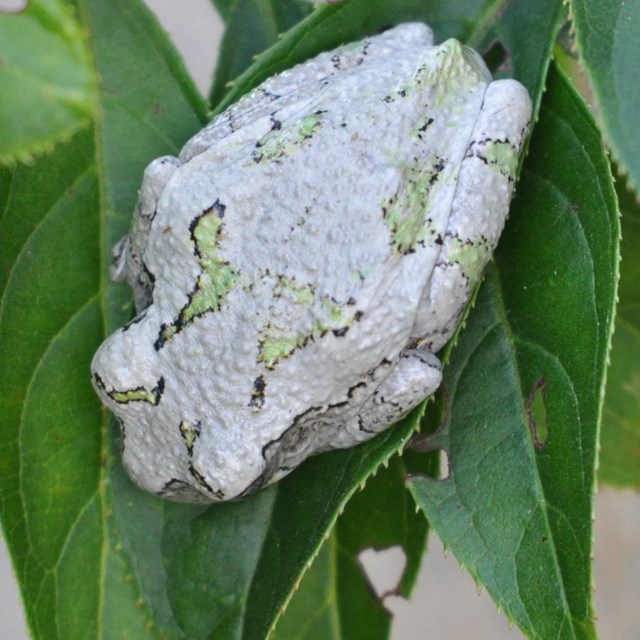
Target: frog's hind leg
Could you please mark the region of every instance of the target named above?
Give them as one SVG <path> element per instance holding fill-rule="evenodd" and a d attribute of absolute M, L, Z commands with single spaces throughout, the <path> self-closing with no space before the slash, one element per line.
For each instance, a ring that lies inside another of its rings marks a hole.
<path fill-rule="evenodd" d="M 412 337 L 434 353 L 440 350 L 452 335 L 474 290 L 477 286 L 497 244 L 504 225 L 514 187 L 518 162 L 529 128 L 531 103 L 525 87 L 512 80 L 500 80 L 490 83 L 486 90 L 481 111 L 478 115 L 460 166 L 446 230 L 439 240 L 440 255 L 434 267 L 430 281 L 419 304 Z"/>
<path fill-rule="evenodd" d="M 399 420 L 430 395 L 439 387 L 442 377 L 442 367 L 438 358 L 430 352 L 419 348 L 404 351 L 395 365 L 374 391 L 357 410 L 357 414 L 347 420 L 344 426 L 329 443 L 327 448 L 340 448 L 349 447 L 368 439 Z"/>

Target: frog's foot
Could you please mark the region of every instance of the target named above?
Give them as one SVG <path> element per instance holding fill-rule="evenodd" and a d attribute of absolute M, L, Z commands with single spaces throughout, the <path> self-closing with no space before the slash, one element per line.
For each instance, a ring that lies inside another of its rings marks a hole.
<path fill-rule="evenodd" d="M 357 415 L 347 421 L 345 428 L 337 433 L 337 437 L 330 442 L 329 448 L 340 448 L 349 447 L 368 439 L 400 419 L 437 389 L 442 379 L 442 367 L 438 358 L 427 350 L 412 349 L 404 352 L 395 366 L 374 392 L 359 409 Z"/>

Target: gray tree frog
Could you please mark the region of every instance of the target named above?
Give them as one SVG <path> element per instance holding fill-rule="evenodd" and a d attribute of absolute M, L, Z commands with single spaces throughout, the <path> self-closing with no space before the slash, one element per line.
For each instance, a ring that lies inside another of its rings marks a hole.
<path fill-rule="evenodd" d="M 376 36 L 335 49 L 271 78 L 219 116 L 186 144 L 179 156 L 156 159 L 145 171 L 132 232 L 117 245 L 112 277 L 130 281 L 139 315 L 104 341 L 92 361 L 93 386 L 122 424 L 123 464 L 139 487 L 177 501 L 210 502 L 241 498 L 289 473 L 311 454 L 360 444 L 390 426 L 434 391 L 441 382 L 441 365 L 435 354 L 451 336 L 497 242 L 507 214 L 518 160 L 529 126 L 532 105 L 525 88 L 514 80 L 493 81 L 480 56 L 453 39 L 435 47 L 430 29 L 423 24 L 403 24 Z"/>

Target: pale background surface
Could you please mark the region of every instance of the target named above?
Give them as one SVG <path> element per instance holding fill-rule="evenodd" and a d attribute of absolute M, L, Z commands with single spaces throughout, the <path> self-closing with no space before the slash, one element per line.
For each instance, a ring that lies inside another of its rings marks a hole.
<path fill-rule="evenodd" d="M 517 628 L 510 629 L 505 617 L 497 611 L 485 591 L 479 594 L 471 578 L 460 570 L 452 554 L 445 557 L 439 540 L 433 535 L 430 539 L 430 550 L 424 559 L 418 582 L 410 601 L 394 596 L 385 597 L 385 606 L 395 614 L 392 640 L 520 640 L 524 637 Z M 599 632 L 602 640 L 640 640 L 640 608 L 637 601 L 640 596 L 640 494 L 605 489 L 598 494 L 596 502 L 595 547 L 596 607 L 599 615 Z M 223 24 L 215 14 L 210 0 L 146 0 L 147 4 L 155 11 L 183 55 L 200 90 L 206 95 L 215 63 L 215 54 Z M 18 592 L 4 543 L 0 537 L 0 639 L 5 640 L 24 640 L 28 639 Z M 382 594 L 393 588 L 403 565 L 403 554 L 396 548 L 381 554 L 365 553 L 363 559 L 377 592 Z"/>

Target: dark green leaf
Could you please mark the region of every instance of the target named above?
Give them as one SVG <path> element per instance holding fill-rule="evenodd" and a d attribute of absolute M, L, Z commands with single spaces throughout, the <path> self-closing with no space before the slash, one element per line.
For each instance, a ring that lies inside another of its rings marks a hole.
<path fill-rule="evenodd" d="M 416 579 L 426 541 L 427 530 L 426 521 L 415 509 L 415 503 L 404 487 L 403 478 L 409 472 L 435 473 L 438 462 L 437 455 L 426 456 L 405 452 L 402 457 L 393 457 L 388 467 L 380 470 L 368 480 L 364 489 L 352 497 L 328 539 L 290 602 L 282 619 L 277 622 L 273 640 L 288 640 L 295 637 L 301 640 L 356 638 L 364 640 L 382 640 L 388 637 L 391 619 L 381 599 L 375 594 L 364 573 L 360 561 L 360 554 L 367 548 L 381 550 L 398 546 L 404 553 L 407 562 L 395 593 L 408 597 Z"/>
<path fill-rule="evenodd" d="M 618 308 L 612 346 L 611 363 L 607 373 L 607 381 L 601 438 L 599 477 L 602 482 L 621 487 L 640 487 L 640 207 L 632 194 L 626 190 L 624 181 L 619 181 L 617 190 L 622 214 L 622 227 L 621 266 Z"/>
<path fill-rule="evenodd" d="M 239 0 L 211 0 L 214 6 L 220 15 L 222 19 L 226 22 L 228 21 L 234 8 Z"/>
<path fill-rule="evenodd" d="M 570 90 L 564 78 L 554 72 L 550 80 L 510 218 L 491 269 L 446 371 L 447 424 L 439 439 L 449 453 L 450 477 L 441 482 L 415 477 L 409 486 L 442 540 L 513 621 L 531 638 L 595 638 L 591 601 L 591 524 L 595 461 L 603 382 L 614 308 L 619 233 L 616 206 L 608 164 L 597 131 L 582 101 Z"/>
<path fill-rule="evenodd" d="M 5 171 L 0 177 L 0 276 L 3 290 L 0 311 L 0 411 L 5 421 L 0 437 L 0 508 L 35 636 L 71 639 L 99 635 L 118 638 L 263 638 L 268 631 L 352 492 L 406 441 L 415 425 L 415 416 L 363 447 L 316 457 L 279 484 L 243 502 L 207 508 L 166 503 L 138 491 L 123 474 L 117 451 L 117 436 L 88 383 L 88 363 L 100 339 L 130 315 L 130 298 L 124 287 L 106 284 L 108 249 L 128 226 L 144 165 L 155 156 L 175 152 L 204 121 L 205 108 L 159 28 L 133 0 L 77 0 L 81 22 L 91 36 L 95 63 L 100 79 L 100 105 L 103 116 L 95 130 L 82 133 L 30 170 Z M 422 0 L 350 0 L 317 10 L 253 65 L 232 90 L 235 98 L 268 75 L 323 50 L 398 22 L 419 19 L 432 24 L 438 40 L 451 35 L 486 43 L 496 15 L 502 11 L 502 30 L 517 34 L 516 22 L 530 18 L 514 9 L 533 4 L 470 0 L 440 4 L 434 9 Z M 365 545 L 402 544 L 409 562 L 400 588 L 406 593 L 414 579 L 425 531 L 408 512 L 407 496 L 399 495 L 395 460 L 396 484 L 389 486 L 378 476 L 350 508 L 316 572 L 333 567 L 339 572 L 333 613 L 339 615 L 346 637 L 364 637 L 372 621 L 362 612 L 375 605 L 355 559 Z M 503 38 L 518 63 L 513 66 L 538 96 L 544 77 L 556 3 L 535 3 L 549 40 L 541 32 L 519 44 L 515 35 Z M 534 411 L 538 418 L 546 401 L 539 390 Z M 375 617 L 386 630 L 386 614 L 377 608 Z M 312 574 L 306 591 L 323 581 Z M 288 617 L 293 626 L 302 614 Z"/>
<path fill-rule="evenodd" d="M 545 82 L 552 49 L 565 9 L 562 2 L 558 0 L 540 0 L 526 1 L 521 0 L 504 4 L 494 25 L 485 33 L 477 28 L 469 37 L 468 44 L 481 51 L 485 51 L 499 44 L 504 48 L 504 59 L 494 74 L 497 77 L 514 77 L 527 87 L 534 103 L 534 113 L 538 112 Z"/>
<path fill-rule="evenodd" d="M 261 53 L 277 41 L 279 36 L 305 17 L 312 9 L 312 5 L 305 0 L 234 0 L 233 4 L 226 7 L 224 12 L 226 27 L 222 41 L 213 85 L 210 95 L 211 103 L 215 105 L 226 92 L 228 84 L 250 66 L 255 56 Z"/>
<path fill-rule="evenodd" d="M 97 108 L 95 75 L 91 67 L 82 32 L 65 3 L 60 0 L 30 0 L 24 10 L 16 13 L 5 13 L 0 9 L 0 165 L 16 161 L 29 162 L 36 155 L 53 149 L 54 143 L 69 139 L 72 134 L 89 123 L 95 116 Z"/>
<path fill-rule="evenodd" d="M 0 413 L 3 417 L 0 447 L 2 521 L 24 596 L 29 622 L 36 637 L 55 637 L 50 633 L 58 618 L 75 619 L 96 620 L 99 607 L 98 585 L 84 591 L 74 580 L 80 565 L 94 572 L 94 578 L 99 566 L 103 524 L 97 488 L 100 480 L 100 406 L 92 400 L 83 357 L 102 337 L 99 305 L 92 295 L 98 288 L 98 272 L 94 265 L 99 254 L 98 221 L 94 213 L 99 207 L 97 174 L 91 162 L 92 137 L 89 130 L 38 163 L 37 169 L 2 170 L 1 270 L 2 294 L 0 312 Z M 54 175 L 64 175 L 64 180 L 50 180 Z M 77 630 L 72 621 L 69 632 Z"/>
<path fill-rule="evenodd" d="M 149 613 L 136 605 L 141 595 L 138 585 L 130 580 L 132 559 L 122 556 L 109 505 L 111 497 L 105 470 L 107 416 L 96 400 L 87 375 L 91 354 L 105 335 L 105 315 L 122 318 L 127 315 L 115 302 L 107 313 L 101 300 L 106 270 L 106 244 L 127 226 L 142 170 L 151 155 L 177 150 L 177 144 L 201 125 L 194 112 L 203 105 L 184 99 L 190 90 L 174 55 L 140 6 L 128 0 L 106 2 L 96 1 L 79 3 L 84 28 L 93 34 L 94 55 L 101 75 L 102 126 L 82 132 L 31 168 L 4 169 L 0 175 L 0 292 L 0 413 L 3 418 L 0 445 L 0 504 L 2 521 L 25 602 L 28 620 L 35 637 L 68 639 L 95 636 L 144 638 Z M 120 229 L 103 230 L 106 223 Z"/>
<path fill-rule="evenodd" d="M 640 3 L 621 0 L 571 0 L 571 6 L 576 38 L 582 61 L 591 81 L 592 88 L 599 107 L 597 117 L 605 137 L 623 171 L 629 175 L 630 184 L 637 189 L 640 185 L 640 112 L 637 107 L 640 102 L 640 86 L 637 80 L 637 70 L 640 63 L 640 40 L 637 35 L 640 22 Z"/>

